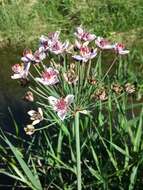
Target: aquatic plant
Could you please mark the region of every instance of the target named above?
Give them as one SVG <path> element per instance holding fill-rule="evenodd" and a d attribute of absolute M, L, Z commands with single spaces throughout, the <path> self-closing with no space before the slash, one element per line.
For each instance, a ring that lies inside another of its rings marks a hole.
<path fill-rule="evenodd" d="M 23 158 L 20 153 L 9 141 L 3 133 L 1 136 L 13 153 L 20 164 L 20 166 L 13 160 L 8 161 L 8 172 L 0 171 L 8 175 L 34 189 L 36 182 L 32 183 L 31 178 L 35 179 L 38 175 L 38 189 L 79 189 L 106 189 L 137 189 L 142 182 L 141 178 L 138 178 L 142 169 L 142 152 L 143 148 L 142 137 L 142 121 L 143 117 L 142 110 L 142 104 L 139 104 L 139 116 L 136 116 L 136 105 L 133 101 L 138 89 L 132 80 L 125 64 L 127 64 L 129 51 L 120 43 L 111 43 L 103 38 L 88 32 L 80 26 L 77 29 L 75 35 L 78 39 L 72 45 L 68 40 L 65 42 L 61 42 L 60 37 L 60 32 L 57 31 L 46 36 L 41 36 L 39 40 L 39 48 L 33 53 L 30 49 L 25 49 L 21 60 L 24 66 L 30 65 L 35 68 L 35 73 L 30 72 L 30 66 L 26 71 L 26 79 L 35 82 L 35 87 L 29 86 L 30 90 L 36 97 L 37 110 L 29 110 L 28 114 L 32 123 L 27 123 L 23 131 L 31 137 L 31 142 L 28 146 L 28 150 L 22 150 Z M 26 169 L 31 171 L 30 176 L 23 172 L 26 163 L 23 159 L 26 159 L 27 163 Z M 110 59 L 105 70 L 106 59 L 103 58 L 105 54 L 109 55 Z M 25 75 L 21 75 L 21 78 L 25 79 Z M 15 66 L 11 69 L 15 72 Z M 28 158 L 24 156 L 26 151 Z M 7 151 L 2 153 L 6 155 Z M 24 180 L 20 180 L 21 176 Z"/>

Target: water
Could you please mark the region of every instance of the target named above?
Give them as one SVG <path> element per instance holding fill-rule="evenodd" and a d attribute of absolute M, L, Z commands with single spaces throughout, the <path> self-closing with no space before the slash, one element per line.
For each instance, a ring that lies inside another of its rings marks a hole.
<path fill-rule="evenodd" d="M 0 126 L 3 130 L 4 131 L 9 132 L 15 134 L 15 129 L 12 117 L 16 122 L 18 124 L 19 132 L 19 137 L 26 139 L 28 138 L 23 129 L 26 124 L 27 124 L 28 120 L 28 118 L 27 111 L 30 110 L 33 105 L 29 102 L 25 102 L 22 98 L 26 91 L 27 91 L 28 87 L 21 87 L 17 80 L 12 80 L 11 77 L 12 73 L 11 68 L 12 64 L 19 63 L 23 48 L 14 48 L 10 47 L 3 50 L 0 50 Z M 13 182 L 13 180 L 8 178 L 4 175 L 0 175 L 0 189 L 9 189 L 13 188 L 9 186 L 5 187 L 5 185 L 11 185 Z M 11 115 L 9 111 L 9 109 L 11 110 L 12 114 L 12 116 Z M 1 162 L 0 164 L 0 168 L 2 168 Z"/>
<path fill-rule="evenodd" d="M 13 131 L 12 126 L 12 121 L 8 108 L 11 110 L 14 117 L 14 118 L 19 125 L 21 124 L 21 125 L 25 124 L 26 120 L 25 116 L 27 111 L 29 110 L 31 106 L 30 106 L 29 102 L 25 102 L 22 98 L 26 91 L 27 91 L 27 87 L 21 87 L 17 80 L 12 80 L 11 77 L 12 74 L 11 67 L 13 64 L 18 63 L 20 62 L 20 58 L 22 53 L 22 48 L 12 48 L 10 47 L 3 50 L 0 50 L 0 126 L 6 130 L 10 132 Z"/>

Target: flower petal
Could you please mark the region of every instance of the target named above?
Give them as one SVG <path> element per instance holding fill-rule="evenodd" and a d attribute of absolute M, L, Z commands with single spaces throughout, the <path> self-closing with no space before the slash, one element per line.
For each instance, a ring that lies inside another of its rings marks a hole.
<path fill-rule="evenodd" d="M 41 108 L 39 107 L 38 106 L 38 111 L 43 118 L 43 112 Z"/>
<path fill-rule="evenodd" d="M 75 40 L 75 45 L 79 50 L 81 47 L 81 45 L 78 40 Z"/>
<path fill-rule="evenodd" d="M 63 121 L 64 120 L 66 116 L 66 112 L 64 111 L 58 111 L 57 114 L 59 118 Z"/>
<path fill-rule="evenodd" d="M 38 118 L 36 121 L 35 119 L 32 123 L 32 125 L 35 125 L 41 122 L 40 121 Z"/>
<path fill-rule="evenodd" d="M 15 74 L 11 76 L 11 79 L 18 79 L 22 78 L 22 75 L 20 74 Z"/>
<path fill-rule="evenodd" d="M 71 57 L 73 57 L 73 58 L 79 61 L 83 61 L 86 62 L 86 59 L 83 57 L 79 55 L 75 55 Z"/>
<path fill-rule="evenodd" d="M 29 114 L 27 115 L 33 116 L 34 113 L 35 115 L 36 111 L 32 110 L 31 110 L 27 112 Z"/>
<path fill-rule="evenodd" d="M 72 102 L 73 104 L 74 99 L 74 95 L 70 94 L 66 96 L 65 99 L 66 102 L 69 106 Z"/>
<path fill-rule="evenodd" d="M 53 97 L 54 96 L 49 96 L 48 98 L 49 104 L 53 106 L 54 107 L 57 101 L 57 98 Z"/>
<path fill-rule="evenodd" d="M 129 50 L 122 50 L 124 51 L 119 51 L 119 54 L 124 55 L 129 53 Z"/>

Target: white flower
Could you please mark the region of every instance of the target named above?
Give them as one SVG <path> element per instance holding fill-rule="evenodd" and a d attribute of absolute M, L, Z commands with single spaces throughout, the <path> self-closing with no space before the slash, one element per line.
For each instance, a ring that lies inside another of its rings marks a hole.
<path fill-rule="evenodd" d="M 80 26 L 75 29 L 78 30 L 74 33 L 76 37 L 84 41 L 89 41 L 89 42 L 94 40 L 96 37 L 94 34 L 91 34 L 87 32 Z"/>
<path fill-rule="evenodd" d="M 39 49 L 35 51 L 34 56 L 34 60 L 37 64 L 38 63 L 42 61 L 46 58 L 46 54 L 41 46 Z"/>
<path fill-rule="evenodd" d="M 65 118 L 69 108 L 70 104 L 73 103 L 74 99 L 74 95 L 70 94 L 68 95 L 64 98 L 60 98 L 58 99 L 52 96 L 50 96 L 48 97 L 49 103 L 52 107 L 55 112 L 57 112 L 58 117 L 63 121 Z"/>
<path fill-rule="evenodd" d="M 24 63 L 18 64 L 16 64 L 12 66 L 12 71 L 15 73 L 10 77 L 13 79 L 19 79 L 23 78 L 23 79 L 27 78 L 31 63 L 30 62 L 23 64 Z"/>
<path fill-rule="evenodd" d="M 38 111 L 32 110 L 28 111 L 28 115 L 32 116 L 30 118 L 33 122 L 32 121 L 32 125 L 36 125 L 37 124 L 41 121 L 43 120 L 43 112 L 41 108 L 39 106 Z"/>
<path fill-rule="evenodd" d="M 115 51 L 119 54 L 122 55 L 128 54 L 129 52 L 129 50 L 125 50 L 125 46 L 124 45 L 120 43 L 116 43 L 114 46 Z"/>
<path fill-rule="evenodd" d="M 99 48 L 104 50 L 107 49 L 114 49 L 114 45 L 112 45 L 105 39 L 101 37 L 98 37 L 95 41 L 95 43 Z"/>
<path fill-rule="evenodd" d="M 44 85 L 53 85 L 59 82 L 58 76 L 59 72 L 58 70 L 54 69 L 51 67 L 48 68 L 47 67 L 43 73 L 42 72 L 42 77 L 40 78 L 36 77 L 38 78 L 35 78 L 35 80 L 43 84 Z"/>

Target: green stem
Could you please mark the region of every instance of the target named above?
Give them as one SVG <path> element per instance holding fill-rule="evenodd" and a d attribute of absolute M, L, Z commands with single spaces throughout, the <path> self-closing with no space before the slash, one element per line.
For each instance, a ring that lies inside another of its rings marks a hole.
<path fill-rule="evenodd" d="M 91 65 L 91 60 L 89 60 L 87 71 L 86 75 L 85 76 L 85 82 L 84 86 L 85 88 L 90 75 Z"/>
<path fill-rule="evenodd" d="M 62 131 L 61 129 L 60 129 L 58 141 L 57 150 L 57 156 L 60 160 L 61 155 L 62 143 L 63 138 Z"/>
<path fill-rule="evenodd" d="M 76 112 L 75 119 L 75 125 L 76 139 L 76 157 L 77 161 L 76 159 L 77 163 L 77 190 L 81 190 L 82 189 L 81 182 L 81 162 L 80 147 L 80 141 L 79 126 L 79 112 Z"/>
<path fill-rule="evenodd" d="M 106 77 L 112 68 L 115 63 L 116 63 L 117 57 L 115 57 L 115 58 L 107 71 L 104 76 L 102 80 L 103 81 Z"/>

